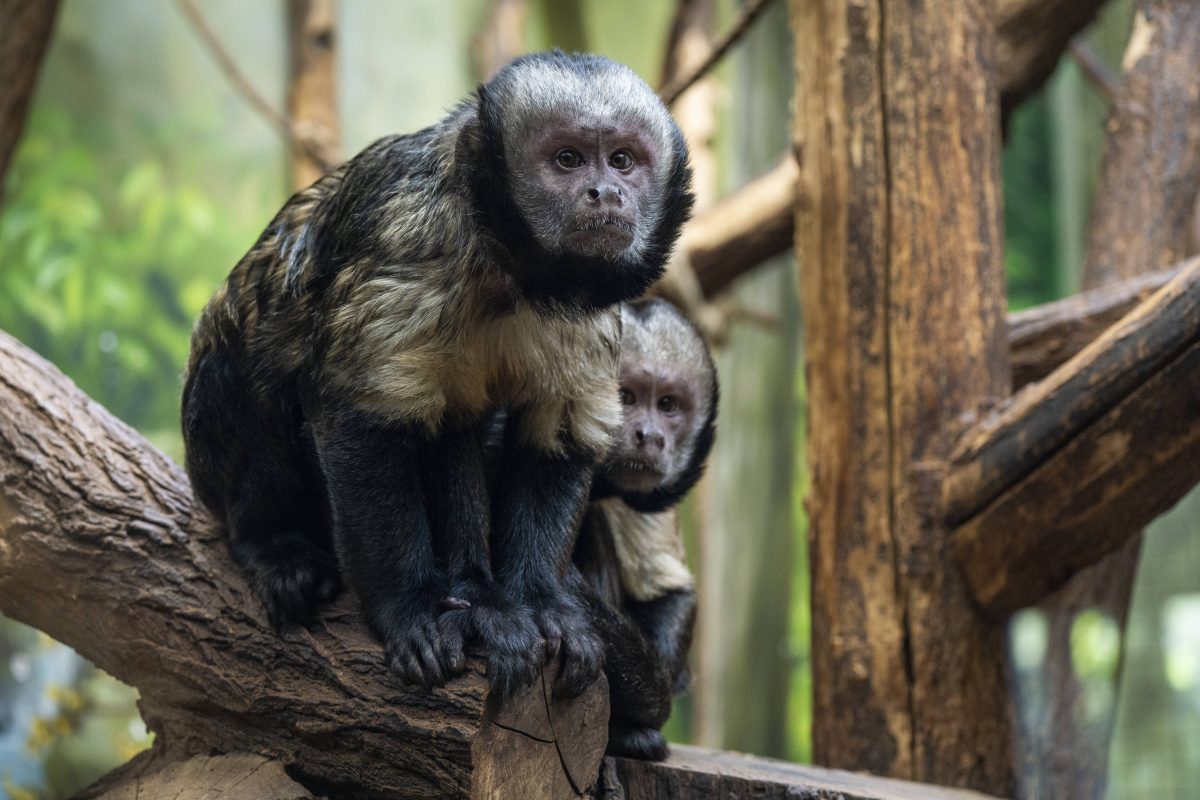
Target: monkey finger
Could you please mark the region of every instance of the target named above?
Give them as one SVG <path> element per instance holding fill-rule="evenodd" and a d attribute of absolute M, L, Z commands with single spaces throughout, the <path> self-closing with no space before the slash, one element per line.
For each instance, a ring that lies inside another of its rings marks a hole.
<path fill-rule="evenodd" d="M 470 602 L 464 599 L 452 596 L 448 596 L 440 601 L 439 606 L 439 610 L 444 611 L 467 610 L 472 607 Z"/>

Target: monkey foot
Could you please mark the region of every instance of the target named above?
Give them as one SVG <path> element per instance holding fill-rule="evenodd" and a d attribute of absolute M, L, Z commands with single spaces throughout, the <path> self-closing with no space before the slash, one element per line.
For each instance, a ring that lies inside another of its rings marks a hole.
<path fill-rule="evenodd" d="M 549 659 L 561 658 L 561 666 L 554 692 L 556 698 L 567 699 L 580 695 L 585 689 L 599 678 L 604 662 L 604 644 L 592 628 L 583 611 L 576 603 L 561 603 L 536 611 L 537 622 L 546 644 L 546 654 Z"/>
<path fill-rule="evenodd" d="M 454 626 L 445 624 L 429 609 L 390 614 L 386 624 L 372 626 L 380 629 L 388 665 L 406 682 L 427 690 L 444 685 L 447 679 L 461 673 L 465 668 L 464 641 L 460 631 Z"/>
<path fill-rule="evenodd" d="M 543 660 L 544 645 L 531 615 L 524 607 L 510 604 L 502 607 L 474 605 L 468 611 L 453 611 L 443 615 L 443 621 L 461 614 L 463 622 L 470 630 L 474 639 L 487 651 L 487 672 L 491 693 L 500 699 L 508 698 L 520 689 L 530 685 L 538 678 Z"/>
<path fill-rule="evenodd" d="M 278 634 L 288 623 L 306 624 L 314 617 L 319 605 L 335 598 L 342 588 L 336 568 L 331 558 L 323 559 L 317 554 L 302 554 L 261 562 L 253 568 L 252 585 L 265 606 L 269 621 Z"/>
<path fill-rule="evenodd" d="M 667 743 L 660 731 L 650 728 L 634 728 L 632 729 L 610 729 L 609 739 L 606 751 L 607 755 L 628 757 L 653 761 L 662 761 L 667 757 L 669 750 Z"/>

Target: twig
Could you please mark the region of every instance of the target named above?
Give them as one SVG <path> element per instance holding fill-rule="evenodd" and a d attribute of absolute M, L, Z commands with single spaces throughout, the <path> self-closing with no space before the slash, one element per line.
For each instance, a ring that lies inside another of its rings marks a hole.
<path fill-rule="evenodd" d="M 1112 71 L 1086 43 L 1077 38 L 1068 43 L 1068 50 L 1084 75 L 1098 92 L 1104 96 L 1107 101 L 1111 103 L 1119 87 L 1118 81 Z"/>
<path fill-rule="evenodd" d="M 671 105 L 689 88 L 707 73 L 746 32 L 758 16 L 770 5 L 773 0 L 751 0 L 742 10 L 740 17 L 728 32 L 715 45 L 706 59 L 686 77 L 663 88 L 659 93 L 665 105 Z"/>
<path fill-rule="evenodd" d="M 192 0 L 177 0 L 178 7 L 212 55 L 218 66 L 241 95 L 260 115 L 275 127 L 290 145 L 300 150 L 324 171 L 328 171 L 332 165 L 315 144 L 306 137 L 299 136 L 293 121 L 275 109 L 259 94 L 240 70 L 214 31 L 208 24 Z"/>

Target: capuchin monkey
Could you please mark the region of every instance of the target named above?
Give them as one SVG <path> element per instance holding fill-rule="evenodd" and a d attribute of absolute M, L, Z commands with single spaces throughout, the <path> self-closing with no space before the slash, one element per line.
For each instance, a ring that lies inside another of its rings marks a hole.
<path fill-rule="evenodd" d="M 700 334 L 675 307 L 660 299 L 622 305 L 622 336 L 619 393 L 624 412 L 622 430 L 599 471 L 573 558 L 592 620 L 606 647 L 611 708 L 608 753 L 661 761 L 668 749 L 660 730 L 670 714 L 672 696 L 687 687 L 686 657 L 691 642 L 696 604 L 692 576 L 684 561 L 682 541 L 673 509 L 699 479 L 714 439 L 719 386 L 711 356 Z"/>
<path fill-rule="evenodd" d="M 388 663 L 402 678 L 421 687 L 438 686 L 465 668 L 464 644 L 482 645 L 493 695 L 504 697 L 534 680 L 546 658 L 562 658 L 556 693 L 577 695 L 599 675 L 605 655 L 571 570 L 571 556 L 596 467 L 609 451 L 622 417 L 617 381 L 621 341 L 618 303 L 639 296 L 659 275 L 692 205 L 685 141 L 656 94 L 630 70 L 602 57 L 556 52 L 519 57 L 431 128 L 381 139 L 288 201 L 207 305 L 195 329 L 182 399 L 186 465 L 198 496 L 228 529 L 233 556 L 248 573 L 273 625 L 306 621 L 345 579 L 359 596 L 366 621 L 383 644 Z M 496 485 L 487 486 L 479 431 L 497 407 L 508 409 L 509 423 Z"/>

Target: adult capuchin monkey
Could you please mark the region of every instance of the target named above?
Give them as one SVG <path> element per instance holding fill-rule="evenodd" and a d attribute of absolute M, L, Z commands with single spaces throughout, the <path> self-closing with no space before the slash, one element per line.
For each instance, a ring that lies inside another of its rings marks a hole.
<path fill-rule="evenodd" d="M 660 299 L 622 305 L 623 326 L 619 391 L 623 409 L 623 425 L 617 441 L 599 471 L 574 555 L 592 620 L 606 646 L 611 702 L 609 753 L 659 760 L 667 755 L 667 745 L 660 731 L 670 712 L 672 696 L 687 686 L 686 658 L 692 637 L 696 603 L 692 576 L 684 561 L 682 541 L 673 509 L 699 479 L 714 439 L 719 386 L 711 356 L 699 332 L 675 307 Z"/>
<path fill-rule="evenodd" d="M 546 658 L 562 657 L 557 693 L 577 694 L 598 676 L 605 655 L 569 566 L 596 467 L 608 452 L 622 416 L 617 384 L 620 335 L 618 303 L 639 296 L 659 275 L 693 203 L 684 138 L 656 94 L 630 70 L 602 57 L 555 52 L 517 58 L 439 122 L 417 133 L 383 138 L 288 201 L 211 300 L 196 325 L 182 398 L 187 469 L 200 499 L 228 529 L 231 546 L 275 625 L 306 621 L 344 578 L 359 595 L 366 620 L 398 675 L 421 687 L 437 686 L 465 667 L 464 642 L 483 645 L 492 692 L 502 697 L 533 681 Z M 479 432 L 496 406 L 510 410 L 499 481 L 487 486 Z M 459 610 L 441 614 L 448 596 L 460 600 Z"/>

